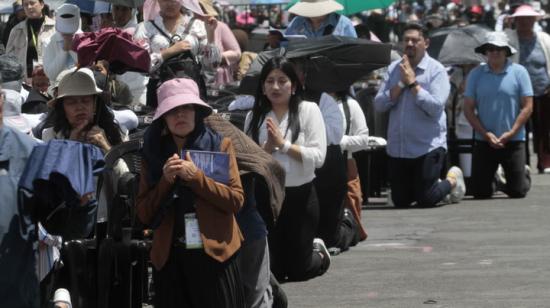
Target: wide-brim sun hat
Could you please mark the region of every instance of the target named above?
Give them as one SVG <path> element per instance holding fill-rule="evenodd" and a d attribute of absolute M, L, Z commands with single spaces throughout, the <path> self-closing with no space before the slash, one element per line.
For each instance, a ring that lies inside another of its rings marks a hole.
<path fill-rule="evenodd" d="M 345 8 L 339 3 L 333 0 L 301 0 L 290 8 L 288 12 L 299 16 L 308 17 L 317 17 L 327 15 L 334 12 L 339 11 Z"/>
<path fill-rule="evenodd" d="M 78 96 L 97 95 L 103 92 L 96 84 L 95 80 L 94 75 L 91 69 L 87 68 L 81 68 L 73 72 L 68 73 L 59 81 L 56 100 L 64 97 L 71 96 Z"/>
<path fill-rule="evenodd" d="M 541 14 L 534 9 L 531 5 L 525 4 L 520 6 L 519 6 L 512 15 L 511 17 L 515 18 L 518 17 L 534 17 L 541 18 L 543 14 Z"/>
<path fill-rule="evenodd" d="M 153 118 L 153 121 L 159 119 L 169 111 L 177 107 L 192 104 L 196 107 L 195 111 L 200 113 L 202 117 L 206 117 L 212 113 L 212 108 L 201 99 L 199 95 L 199 90 L 197 84 L 192 80 L 188 78 L 176 78 L 165 82 L 157 89 L 158 105 Z"/>
<path fill-rule="evenodd" d="M 474 49 L 476 53 L 485 54 L 488 46 L 494 46 L 508 49 L 507 50 L 507 56 L 510 56 L 516 53 L 516 49 L 511 46 L 508 39 L 507 35 L 503 32 L 489 32 L 486 36 L 484 43 Z"/>

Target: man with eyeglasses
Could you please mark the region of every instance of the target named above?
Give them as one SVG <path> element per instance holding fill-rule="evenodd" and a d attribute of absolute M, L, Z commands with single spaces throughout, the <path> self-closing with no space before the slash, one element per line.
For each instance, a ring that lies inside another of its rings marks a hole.
<path fill-rule="evenodd" d="M 389 111 L 388 142 L 386 150 L 389 156 L 389 176 L 392 201 L 396 207 L 408 207 L 414 203 L 418 206 L 434 206 L 444 199 L 453 202 L 459 202 L 465 194 L 465 187 L 462 171 L 457 167 L 450 168 L 445 179 L 440 181 L 440 176 L 445 160 L 447 146 L 445 105 L 450 89 L 449 79 L 443 65 L 428 55 L 426 51 L 429 41 L 426 28 L 416 23 L 405 24 L 403 35 L 404 53 L 403 58 L 395 61 L 389 66 L 388 73 L 375 98 L 375 108 L 380 112 Z"/>
<path fill-rule="evenodd" d="M 39 295 L 38 280 L 35 270 L 35 257 L 32 244 L 36 241 L 35 231 L 29 229 L 33 227 L 20 224 L 23 220 L 20 216 L 17 200 L 17 184 L 36 141 L 29 136 L 3 124 L 4 111 L 3 113 L 5 94 L 1 88 L 1 73 L 0 76 L 0 201 L 0 274 L 0 307 L 39 307 Z"/>
<path fill-rule="evenodd" d="M 472 168 L 473 194 L 475 198 L 491 198 L 493 191 L 492 185 L 494 176 L 499 164 L 502 165 L 505 174 L 506 184 L 503 190 L 510 198 L 524 198 L 530 188 L 529 173 L 525 166 L 525 141 L 526 137 L 525 124 L 531 115 L 533 103 L 533 87 L 527 70 L 521 65 L 514 63 L 508 58 L 517 52 L 509 43 L 506 34 L 502 32 L 490 32 L 487 36 L 484 44 L 477 47 L 475 51 L 487 56 L 487 63 L 479 66 L 470 72 L 466 84 L 464 107 L 464 114 L 475 131 L 475 139 L 472 162 Z"/>

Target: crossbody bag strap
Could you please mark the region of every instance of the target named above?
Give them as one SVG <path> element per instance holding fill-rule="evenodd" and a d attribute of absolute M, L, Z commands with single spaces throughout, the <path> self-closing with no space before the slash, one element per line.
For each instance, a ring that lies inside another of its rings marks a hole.
<path fill-rule="evenodd" d="M 158 30 L 160 34 L 166 37 L 170 42 L 170 44 L 173 44 L 173 40 L 171 36 L 170 36 L 164 31 L 152 20 L 148 21 Z"/>

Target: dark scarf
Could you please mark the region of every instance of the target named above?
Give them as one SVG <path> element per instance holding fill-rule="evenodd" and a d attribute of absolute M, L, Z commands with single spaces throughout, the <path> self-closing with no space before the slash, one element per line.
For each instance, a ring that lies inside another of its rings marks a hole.
<path fill-rule="evenodd" d="M 175 153 L 181 155 L 177 151 L 177 147 L 170 134 L 162 135 L 165 125 L 163 120 L 159 119 L 149 126 L 144 135 L 144 141 L 142 153 L 145 160 L 148 166 L 148 181 L 151 186 L 155 185 L 160 179 L 162 175 L 162 169 L 167 159 Z M 182 150 L 218 151 L 220 151 L 220 147 L 222 138 L 219 134 L 211 130 L 205 126 L 202 118 L 197 118 L 195 129 L 188 137 L 188 139 Z"/>
<path fill-rule="evenodd" d="M 28 44 L 27 53 L 27 75 L 30 76 L 32 75 L 33 65 L 33 60 L 38 60 L 37 46 L 34 46 L 32 31 L 35 35 L 36 42 L 38 45 L 38 36 L 41 28 L 45 20 L 44 16 L 40 17 L 42 18 L 36 19 L 27 19 Z"/>

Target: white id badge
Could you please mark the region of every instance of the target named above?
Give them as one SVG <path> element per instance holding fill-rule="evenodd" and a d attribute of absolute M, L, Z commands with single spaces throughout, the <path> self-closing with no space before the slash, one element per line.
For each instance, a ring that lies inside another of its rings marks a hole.
<path fill-rule="evenodd" d="M 186 249 L 199 249 L 203 247 L 203 244 L 201 239 L 198 221 L 195 213 L 189 213 L 185 215 L 185 229 Z"/>

